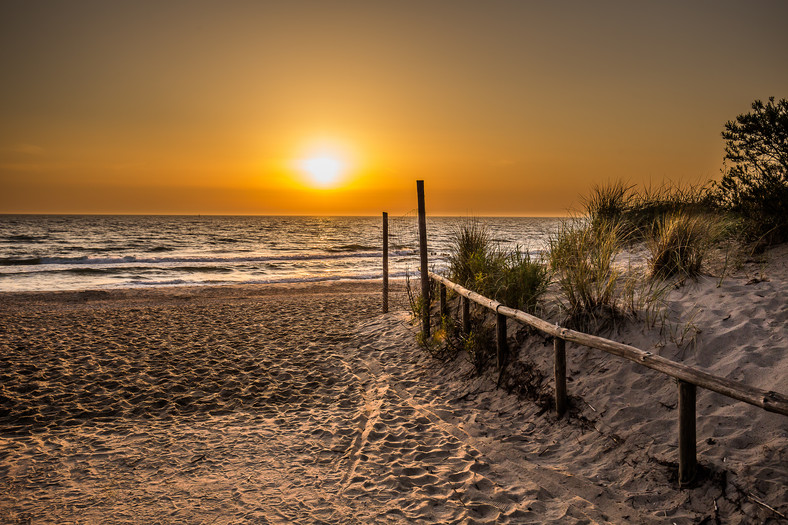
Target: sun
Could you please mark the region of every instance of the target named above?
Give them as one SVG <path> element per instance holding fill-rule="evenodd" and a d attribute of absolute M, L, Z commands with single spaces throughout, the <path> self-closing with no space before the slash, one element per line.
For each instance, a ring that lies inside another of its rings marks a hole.
<path fill-rule="evenodd" d="M 298 184 L 314 190 L 329 190 L 338 189 L 351 183 L 358 176 L 359 162 L 355 147 L 345 140 L 334 138 L 321 137 L 312 139 L 301 144 L 291 158 L 290 165 L 291 173 L 296 176 Z"/>
<path fill-rule="evenodd" d="M 333 156 L 315 156 L 300 161 L 300 167 L 309 177 L 312 183 L 319 187 L 331 187 L 336 184 L 346 168 L 345 163 L 338 158 Z"/>

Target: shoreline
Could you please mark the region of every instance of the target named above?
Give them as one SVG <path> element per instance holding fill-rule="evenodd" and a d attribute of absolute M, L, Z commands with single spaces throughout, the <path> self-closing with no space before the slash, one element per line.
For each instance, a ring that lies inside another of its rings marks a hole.
<path fill-rule="evenodd" d="M 172 284 L 131 284 L 112 286 L 91 286 L 68 288 L 13 290 L 6 290 L 0 289 L 0 297 L 4 294 L 26 294 L 72 292 L 103 292 L 145 290 L 160 290 L 184 288 L 206 288 L 284 286 L 291 285 L 295 286 L 320 285 L 328 283 L 362 283 L 369 282 L 382 284 L 382 276 L 374 277 L 360 277 L 341 276 L 326 278 L 312 278 L 300 279 L 296 278 L 267 281 L 252 280 L 248 281 L 206 282 L 202 283 L 187 282 Z M 408 279 L 407 271 L 389 275 L 389 283 L 404 282 Z"/>
<path fill-rule="evenodd" d="M 304 282 L 204 285 L 182 285 L 147 287 L 101 288 L 74 290 L 30 291 L 18 291 L 0 292 L 0 302 L 8 306 L 18 306 L 27 302 L 37 302 L 56 303 L 61 301 L 65 303 L 95 301 L 149 300 L 181 298 L 185 296 L 197 298 L 248 298 L 257 296 L 286 295 L 297 291 L 308 294 L 335 293 L 382 293 L 382 279 L 358 280 L 348 279 Z M 389 279 L 390 292 L 401 292 L 405 291 L 405 279 Z"/>

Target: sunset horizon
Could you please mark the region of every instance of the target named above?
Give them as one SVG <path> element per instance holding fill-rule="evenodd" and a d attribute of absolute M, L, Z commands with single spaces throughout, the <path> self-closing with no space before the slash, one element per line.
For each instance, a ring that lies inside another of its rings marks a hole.
<path fill-rule="evenodd" d="M 413 209 L 413 180 L 426 180 L 430 214 L 445 215 L 556 216 L 576 210 L 590 186 L 620 179 L 636 185 L 701 184 L 720 178 L 724 149 L 720 134 L 725 122 L 746 111 L 753 100 L 785 95 L 788 68 L 780 67 L 788 41 L 778 22 L 788 17 L 786 3 L 763 1 L 752 6 L 736 3 L 635 5 L 621 2 L 545 4 L 534 2 L 372 4 L 352 1 L 332 4 L 265 2 L 222 5 L 198 2 L 126 3 L 82 1 L 66 3 L 5 2 L 0 8 L 0 63 L 6 79 L 0 89 L 0 213 L 322 215 L 374 215 L 382 210 L 404 215 Z"/>

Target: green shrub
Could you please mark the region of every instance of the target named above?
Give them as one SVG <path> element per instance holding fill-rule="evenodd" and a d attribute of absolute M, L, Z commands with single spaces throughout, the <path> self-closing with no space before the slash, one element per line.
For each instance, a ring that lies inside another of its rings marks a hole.
<path fill-rule="evenodd" d="M 455 358 L 461 348 L 461 343 L 459 339 L 460 334 L 455 322 L 451 316 L 442 315 L 440 325 L 433 330 L 429 338 L 425 338 L 423 332 L 417 333 L 417 342 L 423 348 L 433 357 L 442 361 L 449 361 Z"/>
<path fill-rule="evenodd" d="M 451 280 L 482 295 L 496 300 L 510 307 L 535 313 L 541 298 L 549 286 L 550 276 L 547 267 L 516 246 L 513 250 L 505 250 L 493 241 L 486 227 L 477 221 L 470 221 L 459 226 L 453 234 L 453 240 L 448 258 L 448 275 Z M 495 338 L 493 329 L 485 323 L 485 317 L 483 313 L 481 318 L 471 318 L 471 331 L 466 335 L 456 329 L 456 324 L 451 325 L 453 330 L 441 332 L 442 343 L 447 347 L 446 355 L 455 355 L 455 349 L 463 349 L 476 373 L 481 373 L 495 357 Z M 437 353 L 433 348 L 433 356 Z"/>
<path fill-rule="evenodd" d="M 410 271 L 407 269 L 405 276 L 406 291 L 408 299 L 411 315 L 414 322 L 421 319 L 425 308 L 425 300 L 421 293 L 421 286 L 416 290 L 411 280 Z M 430 279 L 429 284 L 429 294 L 431 299 L 431 303 L 434 304 L 434 300 L 437 295 L 438 288 L 437 284 L 434 280 Z"/>
<path fill-rule="evenodd" d="M 536 313 L 539 302 L 547 290 L 550 280 L 548 268 L 540 262 L 532 259 L 527 251 L 523 252 L 517 246 L 507 257 L 501 273 L 494 282 L 495 289 L 492 297 L 509 307 L 525 311 L 529 313 Z"/>
<path fill-rule="evenodd" d="M 496 354 L 496 343 L 494 329 L 489 326 L 484 324 L 482 320 L 476 320 L 472 324 L 472 328 L 469 333 L 461 336 L 462 347 L 476 374 L 480 374 L 494 362 Z"/>
<path fill-rule="evenodd" d="M 715 183 L 712 192 L 718 203 L 747 220 L 746 234 L 750 241 L 754 241 L 761 247 L 788 240 L 788 140 L 788 100 L 784 99 L 775 102 L 774 97 L 770 97 L 766 103 L 756 99 L 752 104 L 752 112 L 738 115 L 734 121 L 728 121 L 722 134 L 725 144 L 725 166 L 723 176 L 719 183 Z"/>
<path fill-rule="evenodd" d="M 473 220 L 458 226 L 454 232 L 448 257 L 449 269 L 449 278 L 455 282 L 483 294 L 488 290 L 490 283 L 500 272 L 505 262 L 506 256 L 493 241 L 486 227 L 480 222 Z"/>
<path fill-rule="evenodd" d="M 449 265 L 448 273 L 451 280 L 480 294 L 498 301 L 510 307 L 534 312 L 549 283 L 549 274 L 546 267 L 538 261 L 532 259 L 527 252 L 522 252 L 518 246 L 512 250 L 505 250 L 493 241 L 487 229 L 477 221 L 462 224 L 455 233 L 448 259 Z"/>

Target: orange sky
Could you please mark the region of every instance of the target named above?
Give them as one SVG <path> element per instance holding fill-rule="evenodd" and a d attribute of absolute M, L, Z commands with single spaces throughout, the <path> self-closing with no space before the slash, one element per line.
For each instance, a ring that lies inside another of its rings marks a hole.
<path fill-rule="evenodd" d="M 788 97 L 788 31 L 788 1 L 721 2 L 451 1 L 346 2 L 326 1 L 239 2 L 159 1 L 112 2 L 4 0 L 0 8 L 0 213 L 352 214 L 407 213 L 415 208 L 415 179 L 425 179 L 428 213 L 459 215 L 555 215 L 565 213 L 592 184 L 621 177 L 633 183 L 696 182 L 718 177 L 723 155 L 722 129 L 725 121 L 749 110 L 754 98 Z M 346 168 L 335 187 L 313 186 L 297 162 L 318 153 L 338 156 Z"/>

